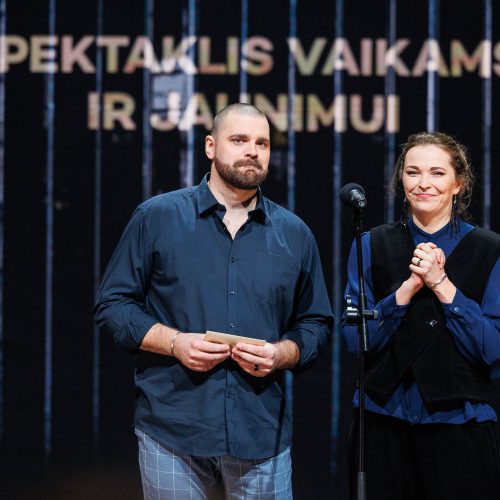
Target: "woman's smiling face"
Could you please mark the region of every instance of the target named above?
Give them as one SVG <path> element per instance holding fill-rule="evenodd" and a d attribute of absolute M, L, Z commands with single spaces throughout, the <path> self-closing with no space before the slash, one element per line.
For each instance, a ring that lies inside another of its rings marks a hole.
<path fill-rule="evenodd" d="M 406 154 L 402 176 L 402 182 L 406 198 L 411 207 L 412 213 L 417 218 L 422 217 L 434 219 L 440 219 L 451 216 L 452 199 L 460 190 L 461 185 L 456 175 L 455 170 L 450 161 L 450 155 L 445 149 L 432 145 L 423 145 L 411 148 Z"/>

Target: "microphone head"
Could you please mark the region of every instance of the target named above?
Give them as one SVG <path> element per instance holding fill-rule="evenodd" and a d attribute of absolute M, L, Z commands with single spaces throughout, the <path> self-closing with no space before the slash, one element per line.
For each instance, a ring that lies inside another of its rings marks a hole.
<path fill-rule="evenodd" d="M 358 184 L 354 183 L 348 183 L 341 188 L 339 194 L 341 201 L 345 204 L 352 207 L 359 208 L 364 208 L 367 204 L 364 188 Z"/>

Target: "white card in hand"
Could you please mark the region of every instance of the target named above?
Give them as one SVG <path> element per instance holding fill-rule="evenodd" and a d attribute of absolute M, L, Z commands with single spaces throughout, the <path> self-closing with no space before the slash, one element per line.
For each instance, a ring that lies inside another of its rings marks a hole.
<path fill-rule="evenodd" d="M 204 340 L 212 342 L 228 344 L 232 347 L 238 343 L 244 343 L 262 346 L 267 342 L 265 340 L 242 336 L 240 336 L 224 333 L 213 331 L 206 331 L 204 338 Z"/>

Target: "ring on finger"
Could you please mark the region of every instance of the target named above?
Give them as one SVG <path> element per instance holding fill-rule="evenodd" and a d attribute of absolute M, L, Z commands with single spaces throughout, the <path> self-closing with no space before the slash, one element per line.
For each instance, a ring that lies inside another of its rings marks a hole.
<path fill-rule="evenodd" d="M 260 368 L 258 364 L 255 364 L 254 367 L 254 371 L 259 371 L 260 369 Z"/>
<path fill-rule="evenodd" d="M 418 258 L 418 260 L 416 266 L 420 267 L 420 263 L 421 263 L 423 259 L 422 258 Z"/>

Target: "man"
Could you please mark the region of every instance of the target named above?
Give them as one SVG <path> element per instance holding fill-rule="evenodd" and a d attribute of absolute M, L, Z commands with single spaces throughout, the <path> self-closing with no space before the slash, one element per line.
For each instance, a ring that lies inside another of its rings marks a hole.
<path fill-rule="evenodd" d="M 292 499 L 290 447 L 292 426 L 291 409 L 284 393 L 284 370 L 302 371 L 311 364 L 328 342 L 333 323 L 316 244 L 310 230 L 299 218 L 264 197 L 258 188 L 267 176 L 270 154 L 269 124 L 262 112 L 248 104 L 232 104 L 216 116 L 211 134 L 205 138 L 205 152 L 212 162 L 210 172 L 198 186 L 154 197 L 138 207 L 125 231 L 108 266 L 97 301 L 96 322 L 113 335 L 116 345 L 136 355 L 136 410 L 134 422 L 139 442 L 139 456 L 145 498 L 212 498 L 217 485 L 222 484 L 228 498 Z M 235 346 L 203 340 L 207 329 L 266 340 L 263 346 L 239 341 Z"/>

